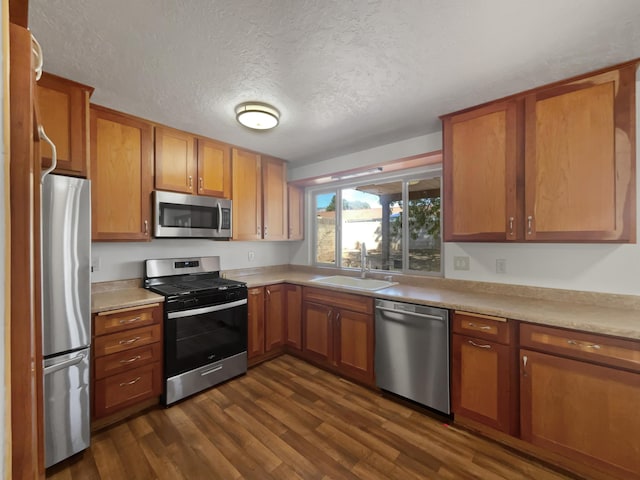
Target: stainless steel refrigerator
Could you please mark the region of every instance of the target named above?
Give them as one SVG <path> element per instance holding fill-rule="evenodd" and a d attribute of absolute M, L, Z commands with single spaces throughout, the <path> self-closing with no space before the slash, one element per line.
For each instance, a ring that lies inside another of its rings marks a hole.
<path fill-rule="evenodd" d="M 90 193 L 90 181 L 78 178 L 49 174 L 42 179 L 42 301 L 44 380 L 45 462 L 46 468 L 88 447 L 90 440 L 90 400 L 89 389 L 91 329 L 90 294 L 91 204 Z"/>

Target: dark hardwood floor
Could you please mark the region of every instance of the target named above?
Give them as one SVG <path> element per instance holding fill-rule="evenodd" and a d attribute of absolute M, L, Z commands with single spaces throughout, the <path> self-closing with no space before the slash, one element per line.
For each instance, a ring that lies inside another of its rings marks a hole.
<path fill-rule="evenodd" d="M 57 480 L 131 479 L 304 479 L 479 479 L 564 479 L 569 478 L 505 449 L 494 443 L 472 435 L 289 356 L 283 356 L 251 369 L 247 375 L 200 394 L 167 409 L 157 408 L 94 434 L 91 449 L 49 470 L 46 477 Z"/>

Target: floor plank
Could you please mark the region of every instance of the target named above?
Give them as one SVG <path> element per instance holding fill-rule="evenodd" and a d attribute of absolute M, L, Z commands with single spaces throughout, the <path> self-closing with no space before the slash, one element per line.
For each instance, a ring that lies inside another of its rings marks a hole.
<path fill-rule="evenodd" d="M 507 479 L 566 480 L 570 478 L 509 450 L 412 409 L 290 356 L 283 356 L 253 368 L 248 374 L 181 402 L 167 409 L 157 408 L 94 434 L 90 449 L 50 469 L 46 477 L 54 480 L 119 479 L 144 480 L 163 479 L 254 479 L 258 480 L 285 479 L 319 480 L 328 479 L 380 480 L 395 479 Z"/>

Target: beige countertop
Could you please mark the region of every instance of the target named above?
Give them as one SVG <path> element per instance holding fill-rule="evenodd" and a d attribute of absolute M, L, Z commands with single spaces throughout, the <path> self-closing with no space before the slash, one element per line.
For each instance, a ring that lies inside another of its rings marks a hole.
<path fill-rule="evenodd" d="M 140 287 L 140 280 L 124 280 L 126 281 L 106 282 L 92 285 L 91 310 L 93 313 L 164 302 L 164 297 Z"/>
<path fill-rule="evenodd" d="M 615 295 L 526 287 L 500 286 L 432 278 L 426 279 L 393 277 L 399 284 L 376 291 L 366 291 L 340 287 L 335 287 L 314 283 L 314 279 L 335 274 L 334 270 L 320 275 L 310 271 L 287 270 L 267 271 L 246 275 L 227 273 L 227 277 L 247 282 L 249 288 L 285 282 L 359 294 L 384 299 L 462 310 L 540 324 L 640 340 L 640 297 L 624 295 Z"/>

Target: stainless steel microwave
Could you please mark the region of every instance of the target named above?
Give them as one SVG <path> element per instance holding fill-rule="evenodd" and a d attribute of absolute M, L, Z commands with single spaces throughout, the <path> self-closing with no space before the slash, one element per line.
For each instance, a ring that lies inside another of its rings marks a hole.
<path fill-rule="evenodd" d="M 160 238 L 210 238 L 227 239 L 232 236 L 232 200 L 160 191 L 153 191 L 154 217 L 154 236 Z"/>

